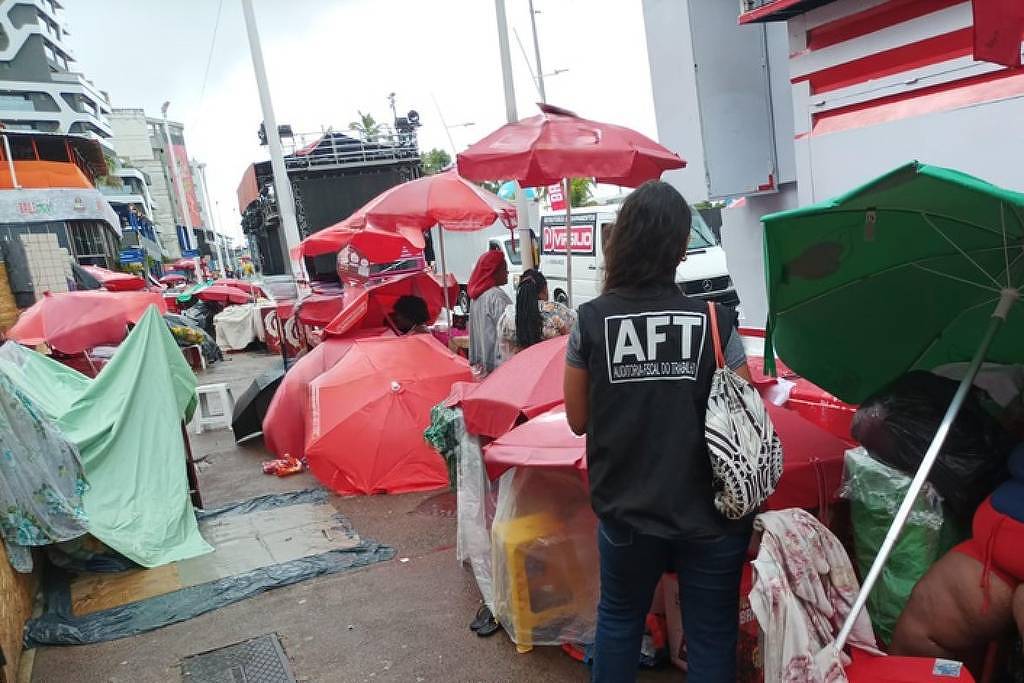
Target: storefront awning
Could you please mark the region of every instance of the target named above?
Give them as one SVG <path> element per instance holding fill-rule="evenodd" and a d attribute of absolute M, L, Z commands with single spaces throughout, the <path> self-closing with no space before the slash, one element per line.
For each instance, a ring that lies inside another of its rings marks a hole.
<path fill-rule="evenodd" d="M 33 223 L 51 221 L 98 220 L 107 223 L 120 239 L 122 222 L 105 197 L 96 189 L 39 188 L 41 189 L 13 189 L 0 192 L 0 223 L 13 224 Z"/>

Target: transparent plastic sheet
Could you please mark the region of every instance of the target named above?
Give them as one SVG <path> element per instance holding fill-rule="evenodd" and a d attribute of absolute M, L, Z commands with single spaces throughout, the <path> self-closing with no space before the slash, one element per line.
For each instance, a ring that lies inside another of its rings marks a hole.
<path fill-rule="evenodd" d="M 909 475 L 916 472 L 958 387 L 956 381 L 927 372 L 917 371 L 905 375 L 861 405 L 852 422 L 852 436 L 880 461 Z M 992 401 L 984 390 L 973 387 L 951 429 L 928 478 L 949 509 L 961 522 L 969 522 L 978 506 L 1006 476 L 1006 460 L 1014 441 L 985 406 Z"/>
<path fill-rule="evenodd" d="M 929 567 L 963 538 L 963 532 L 944 508 L 943 501 L 933 485 L 927 482 L 915 503 L 905 526 L 867 602 L 867 608 L 878 637 L 885 642 L 890 642 L 893 629 L 909 598 L 913 588 Z M 911 478 L 899 471 L 877 460 L 863 447 L 846 451 L 844 482 L 840 495 L 850 501 L 856 559 L 862 576 L 869 570 L 909 486 Z"/>
<path fill-rule="evenodd" d="M 597 520 L 591 509 L 588 490 L 578 471 L 571 469 L 513 468 L 500 478 L 495 515 L 491 531 L 494 578 L 494 614 L 514 642 L 523 650 L 538 645 L 593 642 L 599 591 L 599 561 L 597 545 Z"/>
<path fill-rule="evenodd" d="M 337 521 L 338 547 L 328 551 L 266 566 L 85 614 L 75 614 L 72 601 L 72 574 L 52 567 L 44 578 L 44 613 L 26 623 L 24 642 L 27 648 L 49 645 L 73 645 L 108 641 L 134 635 L 192 618 L 274 588 L 285 586 L 318 576 L 345 571 L 394 558 L 395 549 L 355 535 L 346 519 L 332 512 Z M 319 488 L 276 495 L 268 495 L 196 514 L 203 524 L 231 523 L 241 517 L 256 514 L 287 514 L 289 508 L 305 505 L 327 505 L 327 493 Z"/>
<path fill-rule="evenodd" d="M 457 418 L 453 427 L 458 443 L 456 456 L 458 469 L 457 486 L 457 561 L 470 564 L 484 603 L 494 612 L 491 558 L 491 540 L 490 531 L 496 504 L 494 489 L 486 474 L 480 438 L 467 432 L 460 407 L 456 412 Z"/>

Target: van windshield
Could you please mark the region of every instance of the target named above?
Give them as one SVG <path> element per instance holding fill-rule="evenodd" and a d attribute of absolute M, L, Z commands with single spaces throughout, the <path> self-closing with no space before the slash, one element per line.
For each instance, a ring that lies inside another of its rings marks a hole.
<path fill-rule="evenodd" d="M 716 242 L 712 232 L 705 222 L 697 209 L 691 207 L 691 213 L 692 215 L 690 241 L 688 251 L 704 249 L 715 246 Z"/>

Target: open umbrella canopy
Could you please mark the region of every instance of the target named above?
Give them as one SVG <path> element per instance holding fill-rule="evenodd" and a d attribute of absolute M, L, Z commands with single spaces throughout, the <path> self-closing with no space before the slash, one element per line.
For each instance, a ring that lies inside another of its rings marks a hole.
<path fill-rule="evenodd" d="M 171 268 L 175 270 L 195 270 L 195 263 L 194 259 L 184 258 L 180 258 L 175 261 L 171 264 Z"/>
<path fill-rule="evenodd" d="M 224 286 L 234 288 L 249 294 L 257 296 L 264 296 L 263 290 L 258 284 L 248 281 L 231 278 L 221 278 L 214 281 L 214 286 Z"/>
<path fill-rule="evenodd" d="M 159 293 L 143 292 L 111 292 L 100 290 L 44 294 L 43 298 L 22 313 L 14 326 L 6 332 L 8 338 L 28 346 L 34 346 L 45 343 L 54 350 L 68 355 L 80 353 L 96 346 L 119 344 L 126 336 L 128 323 L 137 323 L 149 306 L 155 305 L 161 313 L 166 312 L 166 305 Z"/>
<path fill-rule="evenodd" d="M 563 385 L 565 368 L 565 351 L 568 337 L 561 336 L 534 345 L 520 352 L 504 363 L 479 384 L 473 386 L 458 403 L 462 407 L 467 431 L 472 434 L 494 438 L 500 437 L 511 429 L 521 418 L 531 418 L 564 401 Z"/>
<path fill-rule="evenodd" d="M 444 290 L 440 276 L 433 273 L 419 272 L 395 277 L 382 283 L 363 287 L 347 287 L 343 293 L 340 310 L 335 317 L 324 329 L 325 336 L 343 336 L 351 330 L 390 326 L 388 317 L 399 298 L 406 295 L 421 297 L 426 303 L 430 321 L 436 319 L 444 303 Z M 458 295 L 458 284 L 450 273 L 447 277 L 449 296 L 453 300 Z"/>
<path fill-rule="evenodd" d="M 306 238 L 296 249 L 299 255 L 310 256 L 333 252 L 351 244 L 370 259 L 379 262 L 395 260 L 407 249 L 422 250 L 425 244 L 422 232 L 438 225 L 453 231 L 471 231 L 484 229 L 499 221 L 513 229 L 517 223 L 515 206 L 461 177 L 453 170 L 400 184 L 383 192 L 340 223 L 326 228 Z"/>
<path fill-rule="evenodd" d="M 97 280 L 101 286 L 109 291 L 136 291 L 146 288 L 146 281 L 141 277 L 126 273 L 112 271 L 101 267 L 95 266 L 83 265 L 82 269 Z"/>
<path fill-rule="evenodd" d="M 341 494 L 397 493 L 435 489 L 449 484 L 446 463 L 424 440 L 423 431 L 429 423 L 431 408 L 445 398 L 454 382 L 471 380 L 471 372 L 467 363 L 427 335 L 413 335 L 389 339 L 361 339 L 352 344 L 334 366 L 310 384 L 310 407 L 306 417 L 306 453 L 311 471 L 327 487 Z"/>
<path fill-rule="evenodd" d="M 185 277 L 179 274 L 171 273 L 172 274 L 167 274 L 159 278 L 159 283 L 172 286 L 184 283 L 187 281 Z"/>
<path fill-rule="evenodd" d="M 640 133 L 624 127 L 584 119 L 566 110 L 549 105 L 539 105 L 543 113 L 501 127 L 457 156 L 458 171 L 463 177 L 473 180 L 514 179 L 524 186 L 536 187 L 560 183 L 564 178 L 593 177 L 599 182 L 632 187 L 657 178 L 666 170 L 683 168 L 686 162 L 676 154 Z"/>
<path fill-rule="evenodd" d="M 398 232 L 369 225 L 361 226 L 357 225 L 358 221 L 350 218 L 336 225 L 325 228 L 304 239 L 296 249 L 297 255 L 304 256 L 313 256 L 336 252 L 350 246 L 374 263 L 387 263 L 414 255 L 424 249 L 425 244 L 421 229 L 416 228 L 404 229 Z"/>
<path fill-rule="evenodd" d="M 911 369 L 932 369 L 943 364 L 969 360 L 977 350 L 1004 291 L 1012 301 L 1024 279 L 1024 196 L 957 171 L 911 162 L 839 197 L 810 206 L 764 217 L 769 307 L 765 357 L 770 362 L 775 351 L 793 370 L 845 401 L 859 403 Z M 995 338 L 986 356 L 991 362 L 1012 363 L 1024 360 L 1024 313 L 1019 306 L 1011 309 L 1004 328 Z"/>
<path fill-rule="evenodd" d="M 783 446 L 785 470 L 776 490 L 767 502 L 767 509 L 782 509 L 788 507 L 813 508 L 836 501 L 841 483 L 846 443 L 795 413 L 765 402 Z M 585 438 L 574 435 L 568 427 L 564 406 L 560 405 L 516 427 L 484 448 L 484 460 L 489 478 L 496 479 L 510 467 L 534 467 L 587 469 Z"/>
<path fill-rule="evenodd" d="M 255 378 L 235 403 L 232 418 L 232 429 L 237 442 L 259 434 L 262 430 L 262 423 L 274 396 L 280 385 L 285 373 L 283 369 L 275 367 L 264 372 Z"/>
<path fill-rule="evenodd" d="M 347 352 L 356 339 L 363 338 L 395 336 L 389 330 L 379 328 L 367 330 L 360 330 L 344 337 L 326 339 L 300 358 L 290 367 L 273 396 L 263 418 L 262 427 L 264 442 L 268 449 L 280 457 L 291 455 L 298 458 L 305 455 L 306 425 L 305 415 L 309 408 L 308 403 L 309 384 L 336 364 Z"/>
<path fill-rule="evenodd" d="M 206 301 L 229 304 L 244 304 L 250 301 L 250 295 L 240 289 L 230 286 L 218 284 L 214 284 L 202 288 L 192 294 L 196 298 L 202 301 Z"/>

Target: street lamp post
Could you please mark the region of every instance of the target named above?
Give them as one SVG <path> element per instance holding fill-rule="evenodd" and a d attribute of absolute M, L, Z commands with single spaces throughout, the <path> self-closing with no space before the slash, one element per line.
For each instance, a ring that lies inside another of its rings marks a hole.
<path fill-rule="evenodd" d="M 242 4 L 250 48 L 271 159 L 275 192 L 282 227 L 284 232 L 288 254 L 286 254 L 293 276 L 300 279 L 302 271 L 301 263 L 292 254 L 293 249 L 298 246 L 300 240 L 291 188 L 284 162 L 281 142 L 277 123 L 272 104 L 269 87 L 252 0 L 242 0 Z"/>
<path fill-rule="evenodd" d="M 162 125 L 164 134 L 166 151 L 166 158 L 177 193 L 179 206 L 186 229 L 186 240 L 190 245 L 195 236 L 191 219 L 191 212 L 187 200 L 183 182 L 178 165 L 178 161 L 173 149 L 167 114 L 170 105 L 170 101 L 165 101 L 161 107 L 162 119 Z M 197 278 L 199 274 L 197 270 Z"/>
<path fill-rule="evenodd" d="M 507 21 L 504 0 L 495 0 L 501 67 L 503 80 L 506 108 L 507 121 L 512 124 L 518 121 L 511 61 Z M 517 210 L 517 218 L 520 231 L 520 252 L 522 256 L 523 271 L 534 268 L 532 235 L 529 224 L 529 213 L 525 191 L 517 184 L 516 200 Z"/>
<path fill-rule="evenodd" d="M 222 244 L 219 238 L 216 218 L 211 210 L 209 195 L 206 176 L 206 163 L 197 163 L 199 171 L 202 185 L 204 202 L 206 213 L 210 218 L 211 225 L 214 235 L 214 241 L 220 267 L 221 277 L 227 277 L 226 260 Z"/>

